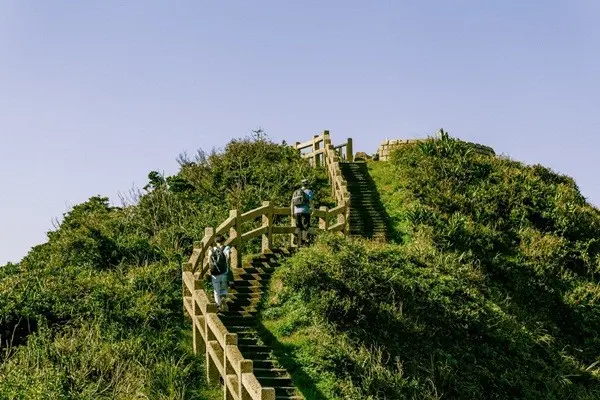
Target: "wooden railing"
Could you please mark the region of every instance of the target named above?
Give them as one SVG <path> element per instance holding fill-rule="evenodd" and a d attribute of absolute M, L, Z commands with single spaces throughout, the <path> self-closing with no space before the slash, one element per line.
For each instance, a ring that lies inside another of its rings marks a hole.
<path fill-rule="evenodd" d="M 352 139 L 348 138 L 346 143 L 335 146 L 332 143 L 329 135 L 329 131 L 325 130 L 322 135 L 316 135 L 309 141 L 302 143 L 297 142 L 294 147 L 300 151 L 302 156 L 311 160 L 311 164 L 316 167 L 323 166 L 327 169 L 329 180 L 332 190 L 332 195 L 335 199 L 338 206 L 344 204 L 349 213 L 350 202 L 349 193 L 347 189 L 347 183 L 343 177 L 339 166 L 340 162 L 349 161 L 353 161 Z M 305 150 L 310 148 L 310 152 Z"/>
<path fill-rule="evenodd" d="M 263 253 L 272 247 L 274 235 L 293 235 L 295 230 L 291 207 L 278 207 L 267 201 L 259 207 L 243 213 L 239 210 L 231 210 L 229 217 L 216 228 L 208 227 L 202 240 L 194 243 L 194 249 L 188 262 L 183 265 L 182 279 L 183 283 L 183 301 L 185 310 L 192 320 L 193 334 L 193 350 L 195 354 L 205 353 L 207 380 L 210 385 L 219 384 L 219 375 L 223 378 L 226 399 L 241 400 L 275 400 L 275 389 L 270 387 L 262 387 L 253 372 L 253 362 L 244 358 L 237 345 L 238 341 L 237 334 L 229 332 L 217 315 L 216 305 L 209 300 L 209 296 L 204 289 L 204 279 L 209 274 L 208 251 L 216 235 L 229 235 L 225 244 L 231 246 L 230 264 L 231 268 L 241 267 L 242 250 L 245 242 L 258 237 L 262 238 L 261 248 Z M 339 166 L 340 156 L 337 149 L 344 146 L 351 158 L 351 141 L 337 148 L 332 145 L 327 130 L 322 136 L 314 138 L 311 143 L 323 144 L 317 149 L 322 163 L 327 169 L 332 188 L 332 192 L 337 204 L 334 208 L 321 207 L 317 210 L 313 210 L 312 215 L 319 218 L 318 230 L 347 233 L 348 229 L 349 196 L 346 183 L 341 174 Z M 276 220 L 281 216 L 289 217 L 293 226 L 276 224 Z M 261 218 L 261 225 L 244 232 L 244 226 Z M 316 167 L 318 165 L 316 159 L 317 155 L 311 153 Z"/>
<path fill-rule="evenodd" d="M 293 235 L 296 227 L 288 225 L 279 225 L 275 223 L 276 217 L 284 216 L 291 217 L 292 213 L 291 207 L 282 207 L 274 206 L 271 202 L 265 201 L 261 206 L 241 214 L 238 210 L 231 210 L 228 218 L 219 225 L 216 229 L 211 227 L 205 228 L 205 234 L 202 240 L 194 243 L 194 248 L 188 262 L 184 264 L 184 270 L 190 271 L 196 274 L 199 279 L 209 274 L 209 266 L 207 254 L 209 247 L 214 243 L 215 235 L 229 235 L 224 244 L 231 247 L 230 263 L 233 269 L 241 264 L 241 248 L 250 240 L 262 236 L 261 251 L 265 251 L 271 248 L 274 235 Z M 322 207 L 318 210 L 313 210 L 312 215 L 319 218 L 319 224 L 317 229 L 330 232 L 346 232 L 346 204 L 342 204 L 332 208 Z M 257 220 L 260 216 L 262 222 L 260 226 L 244 232 L 243 224 Z"/>
<path fill-rule="evenodd" d="M 299 142 L 295 143 L 294 147 L 299 150 L 304 158 L 308 158 L 313 166 L 319 166 L 323 164 L 327 147 L 331 142 L 329 135 L 329 131 L 325 130 L 322 135 L 314 135 L 312 139 L 303 143 Z M 353 161 L 353 143 L 352 138 L 348 138 L 346 143 L 343 143 L 333 147 L 333 149 L 343 161 Z"/>

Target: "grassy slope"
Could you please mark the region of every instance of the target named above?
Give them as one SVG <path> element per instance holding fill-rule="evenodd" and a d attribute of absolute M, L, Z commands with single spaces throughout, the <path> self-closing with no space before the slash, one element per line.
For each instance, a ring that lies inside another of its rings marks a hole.
<path fill-rule="evenodd" d="M 399 151 L 391 163 L 371 163 L 371 170 L 394 226 L 395 244 L 382 245 L 330 237 L 322 238 L 317 245 L 294 256 L 275 276 L 263 320 L 287 355 L 286 362 L 305 378 L 301 385 L 310 398 L 395 398 L 600 399 L 600 340 L 596 331 L 600 325 L 600 289 L 598 282 L 600 251 L 600 213 L 584 201 L 572 180 L 539 166 L 528 167 L 511 160 L 474 155 L 465 145 L 447 137 Z"/>
<path fill-rule="evenodd" d="M 222 153 L 207 155 L 201 152 L 195 160 L 182 160 L 182 169 L 176 176 L 165 178 L 154 172 L 149 174 L 148 190 L 131 207 L 109 207 L 107 199 L 96 197 L 74 207 L 64 218 L 59 229 L 48 233 L 49 242 L 35 248 L 17 265 L 0 267 L 0 399 L 126 399 L 141 398 L 164 399 L 222 399 L 221 391 L 204 388 L 202 362 L 190 353 L 190 323 L 183 320 L 181 297 L 180 262 L 189 256 L 192 241 L 202 238 L 205 226 L 215 226 L 227 217 L 229 208 L 238 207 L 244 210 L 258 206 L 262 200 L 271 200 L 280 205 L 287 205 L 293 186 L 303 177 L 311 178 L 321 191 L 326 181 L 289 147 L 262 140 L 233 140 Z M 249 243 L 248 252 L 256 250 L 257 243 Z"/>

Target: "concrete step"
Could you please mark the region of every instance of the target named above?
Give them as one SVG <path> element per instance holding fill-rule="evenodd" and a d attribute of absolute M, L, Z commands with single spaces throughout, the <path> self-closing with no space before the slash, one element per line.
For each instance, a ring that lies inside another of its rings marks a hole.
<path fill-rule="evenodd" d="M 275 389 L 276 396 L 294 396 L 298 393 L 297 392 L 294 386 L 290 385 L 291 386 L 283 387 L 277 387 L 273 388 Z"/>
<path fill-rule="evenodd" d="M 262 386 L 271 387 L 276 388 L 276 392 L 278 387 L 282 388 L 283 387 L 292 387 L 293 389 L 293 384 L 292 380 L 288 377 L 257 377 Z M 295 394 L 295 389 L 294 392 Z"/>
<path fill-rule="evenodd" d="M 278 368 L 277 365 L 276 361 L 269 359 L 255 359 L 257 360 L 253 360 L 253 366 L 255 369 L 258 368 L 265 369 Z"/>
<path fill-rule="evenodd" d="M 253 370 L 256 376 L 259 377 L 289 377 L 290 376 L 286 369 L 280 368 L 254 368 Z"/>
<path fill-rule="evenodd" d="M 254 293 L 262 293 L 264 287 L 260 286 L 237 286 L 238 285 L 235 286 L 228 291 L 233 294 Z"/>
<path fill-rule="evenodd" d="M 236 281 L 239 280 L 257 280 L 259 281 L 264 280 L 268 280 L 272 277 L 272 273 L 260 272 L 255 272 L 253 273 L 245 271 L 242 273 L 235 271 L 234 272 L 234 278 Z"/>

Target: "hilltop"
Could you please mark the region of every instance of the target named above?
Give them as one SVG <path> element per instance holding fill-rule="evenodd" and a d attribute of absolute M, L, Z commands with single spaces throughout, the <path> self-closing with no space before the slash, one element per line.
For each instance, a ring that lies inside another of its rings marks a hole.
<path fill-rule="evenodd" d="M 277 267 L 262 305 L 261 322 L 281 360 L 307 399 L 600 399 L 600 285 L 600 212 L 586 202 L 572 179 L 538 165 L 530 166 L 505 158 L 480 154 L 472 145 L 443 135 L 439 138 L 409 144 L 392 153 L 389 161 L 367 163 L 388 219 L 388 243 L 323 233 L 312 247 L 300 250 Z M 121 399 L 142 398 L 175 399 L 217 399 L 224 395 L 206 386 L 203 358 L 191 354 L 191 324 L 182 317 L 181 267 L 206 227 L 221 224 L 231 209 L 250 210 L 266 200 L 288 207 L 290 192 L 301 178 L 309 178 L 321 204 L 333 205 L 325 171 L 312 168 L 292 147 L 257 137 L 233 140 L 220 152 L 199 152 L 195 158 L 180 157 L 180 172 L 168 178 L 150 171 L 147 184 L 131 204 L 113 207 L 105 197 L 94 197 L 65 214 L 60 227 L 48 233 L 48 243 L 34 247 L 20 263 L 0 267 L 0 399 Z M 245 243 L 244 254 L 259 252 L 259 241 Z"/>
<path fill-rule="evenodd" d="M 393 153 L 390 161 L 368 163 L 389 219 L 390 243 L 384 244 L 353 238 L 323 236 L 314 247 L 297 252 L 274 276 L 262 319 L 287 359 L 287 368 L 299 375 L 304 389 L 316 398 L 337 399 L 486 399 L 600 399 L 600 284 L 600 212 L 586 202 L 573 180 L 539 165 L 528 166 L 504 157 L 481 156 L 472 146 L 442 133 L 441 137 L 407 145 Z"/>

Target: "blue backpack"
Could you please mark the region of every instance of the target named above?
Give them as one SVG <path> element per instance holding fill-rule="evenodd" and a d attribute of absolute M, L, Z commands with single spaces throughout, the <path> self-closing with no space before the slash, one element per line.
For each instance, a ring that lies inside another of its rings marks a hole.
<path fill-rule="evenodd" d="M 292 200 L 292 204 L 295 206 L 300 206 L 307 205 L 309 204 L 309 200 L 308 196 L 304 190 L 302 189 L 298 189 L 293 193 Z"/>

